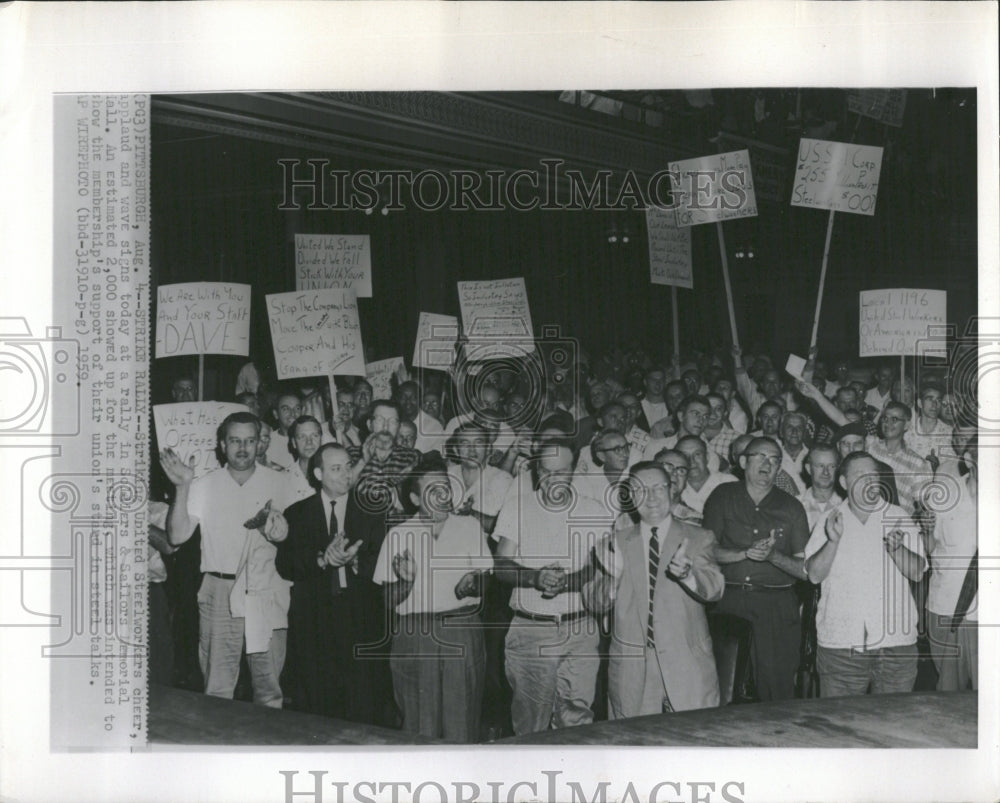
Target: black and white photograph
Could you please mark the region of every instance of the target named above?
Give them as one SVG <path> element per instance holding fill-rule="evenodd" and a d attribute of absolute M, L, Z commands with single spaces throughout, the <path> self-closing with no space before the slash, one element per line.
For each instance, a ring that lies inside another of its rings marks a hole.
<path fill-rule="evenodd" d="M 997 356 L 996 77 L 970 54 L 996 52 L 996 27 L 976 36 L 977 4 L 954 4 L 952 64 L 873 63 L 862 55 L 876 38 L 891 56 L 928 54 L 938 3 L 908 32 L 889 3 L 854 17 L 822 4 L 732 4 L 717 18 L 683 4 L 565 4 L 583 12 L 579 36 L 553 4 L 521 4 L 492 40 L 488 31 L 500 4 L 350 3 L 315 17 L 342 27 L 341 73 L 267 71 L 235 43 L 257 36 L 240 27 L 217 53 L 127 79 L 87 67 L 84 81 L 49 76 L 24 119 L 47 128 L 35 173 L 52 187 L 36 257 L 22 236 L 4 247 L 2 469 L 14 489 L 0 640 L 32 677 L 3 680 L 3 721 L 26 703 L 12 692 L 23 682 L 43 697 L 34 760 L 94 786 L 82 799 L 421 800 L 980 800 L 997 794 L 995 632 L 979 601 L 995 598 L 993 366 Z M 11 799 L 58 799 L 58 789 L 17 763 L 4 758 Z M 706 45 L 690 73 L 651 36 L 690 30 Z M 557 68 L 537 54 L 527 21 L 567 32 Z M 453 38 L 463 44 L 444 65 L 424 51 L 409 75 L 379 46 L 406 54 Z M 488 69 L 500 41 L 510 42 L 541 74 Z M 5 132 L 4 160 L 14 185 L 33 170 L 10 154 L 28 135 L 15 125 Z M 135 8 L 159 28 L 122 47 L 159 49 L 181 28 Z M 271 54 L 296 51 L 289 21 L 259 10 L 278 31 Z M 218 3 L 190 3 L 190 20 L 232 19 Z M 89 37 L 103 16 L 72 5 Z M 34 34 L 65 38 L 67 29 L 47 18 Z M 808 43 L 840 54 L 828 73 Z M 224 64 L 220 79 L 190 69 Z M 11 103 L 33 91 L 22 77 Z M 379 6 L 400 18 L 373 22 Z"/>

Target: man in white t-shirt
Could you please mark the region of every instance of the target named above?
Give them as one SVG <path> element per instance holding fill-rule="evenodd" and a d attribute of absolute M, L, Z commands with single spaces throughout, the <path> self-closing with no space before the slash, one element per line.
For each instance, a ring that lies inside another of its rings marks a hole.
<path fill-rule="evenodd" d="M 287 523 L 280 511 L 287 493 L 285 473 L 275 471 L 255 462 L 259 435 L 259 420 L 247 411 L 230 414 L 219 427 L 219 444 L 225 456 L 225 465 L 195 480 L 193 464 L 185 464 L 171 448 L 161 451 L 161 465 L 177 491 L 168 519 L 168 532 L 171 544 L 178 545 L 188 540 L 197 526 L 201 527 L 201 569 L 205 576 L 198 594 L 200 621 L 199 655 L 208 695 L 231 698 L 235 690 L 244 643 L 251 672 L 255 703 L 280 708 L 283 700 L 279 679 L 285 658 L 290 584 L 279 576 L 275 568 L 276 545 L 287 537 Z"/>
<path fill-rule="evenodd" d="M 602 504 L 574 493 L 570 483 L 576 458 L 571 439 L 547 441 L 531 465 L 531 493 L 509 494 L 499 513 L 494 534 L 498 541 L 495 576 L 513 587 L 510 604 L 515 614 L 506 639 L 506 675 L 513 692 L 511 716 L 516 735 L 591 723 L 594 717 L 592 709 L 599 663 L 599 623 L 584 608 L 580 592 L 584 583 L 594 575 L 591 549 L 611 532 L 611 519 Z"/>
<path fill-rule="evenodd" d="M 375 567 L 374 582 L 382 586 L 386 607 L 397 615 L 392 627 L 391 667 L 396 701 L 403 713 L 403 730 L 456 743 L 478 742 L 485 672 L 484 635 L 479 613 L 485 579 L 493 561 L 479 522 L 473 517 L 453 515 L 450 483 L 444 462 L 436 456 L 422 462 L 406 481 L 404 490 L 419 510 L 416 516 L 388 531 Z"/>
<path fill-rule="evenodd" d="M 864 451 L 850 454 L 841 465 L 841 483 L 848 496 L 826 519 L 823 527 L 816 526 L 805 548 L 807 579 L 822 586 L 816 618 L 818 648 L 817 661 L 822 697 L 866 694 L 870 686 L 873 694 L 913 691 L 917 672 L 917 611 L 908 582 L 920 580 L 928 565 L 917 525 L 904 509 L 881 501 L 877 488 L 880 481 L 877 461 Z"/>

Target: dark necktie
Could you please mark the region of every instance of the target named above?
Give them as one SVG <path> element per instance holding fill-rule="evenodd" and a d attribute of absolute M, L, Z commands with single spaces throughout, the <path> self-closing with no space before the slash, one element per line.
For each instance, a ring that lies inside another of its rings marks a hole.
<path fill-rule="evenodd" d="M 659 566 L 659 556 L 658 527 L 652 527 L 648 554 L 649 589 L 647 631 L 647 647 L 651 649 L 655 647 L 654 641 L 653 614 L 654 595 Z"/>
<path fill-rule="evenodd" d="M 338 533 L 339 525 L 335 510 L 335 501 L 331 499 L 331 509 L 329 523 L 329 539 L 328 544 L 331 543 Z M 333 595 L 340 594 L 341 588 L 338 567 L 330 567 L 331 589 Z"/>

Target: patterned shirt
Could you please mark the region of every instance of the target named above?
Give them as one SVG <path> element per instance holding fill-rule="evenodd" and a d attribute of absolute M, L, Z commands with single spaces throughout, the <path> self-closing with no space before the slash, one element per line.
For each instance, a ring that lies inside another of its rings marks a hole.
<path fill-rule="evenodd" d="M 920 498 L 920 494 L 924 486 L 933 479 L 933 471 L 928 461 L 905 446 L 894 452 L 889 452 L 882 440 L 869 436 L 866 440 L 866 450 L 873 457 L 887 464 L 892 468 L 898 492 L 900 506 L 912 513 L 915 501 Z"/>

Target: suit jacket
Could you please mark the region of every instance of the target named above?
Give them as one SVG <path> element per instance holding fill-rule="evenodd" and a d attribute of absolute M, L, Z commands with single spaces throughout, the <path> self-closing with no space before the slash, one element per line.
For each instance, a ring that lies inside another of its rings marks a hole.
<path fill-rule="evenodd" d="M 655 644 L 664 683 L 672 708 L 676 711 L 718 706 L 720 698 L 717 672 L 704 604 L 720 599 L 724 590 L 724 578 L 713 556 L 715 537 L 712 531 L 672 518 L 667 532 L 660 535 L 660 563 L 654 600 L 653 623 Z M 648 553 L 638 523 L 630 523 L 614 532 L 616 554 L 624 561 L 624 570 L 613 593 L 614 607 L 612 637 L 609 654 L 609 717 L 614 718 L 640 716 L 646 664 L 644 658 L 648 612 Z M 697 597 L 665 574 L 666 568 L 682 541 L 686 543 L 686 553 L 691 559 Z M 594 610 L 606 609 L 612 597 L 613 577 L 601 571 L 584 592 L 585 603 Z"/>

